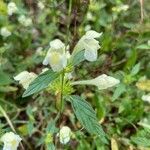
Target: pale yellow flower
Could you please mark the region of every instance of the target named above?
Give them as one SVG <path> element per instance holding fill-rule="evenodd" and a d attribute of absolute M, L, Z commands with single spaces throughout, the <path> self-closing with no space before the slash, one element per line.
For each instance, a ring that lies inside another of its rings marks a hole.
<path fill-rule="evenodd" d="M 86 60 L 90 61 L 94 61 L 97 60 L 98 54 L 98 49 L 100 49 L 99 41 L 98 41 L 94 38 L 99 38 L 102 34 L 103 33 L 99 33 L 93 30 L 88 30 L 90 31 L 87 31 L 85 35 L 83 35 L 77 44 L 75 48 L 75 52 L 82 51 L 80 50 L 85 50 L 84 56 Z"/>
<path fill-rule="evenodd" d="M 71 83 L 73 85 L 93 85 L 97 86 L 99 90 L 101 90 L 109 88 L 114 86 L 120 83 L 121 82 L 117 79 L 113 77 L 109 76 L 105 75 L 107 74 L 103 74 L 93 79 L 89 80 L 76 81 Z"/>
<path fill-rule="evenodd" d="M 63 42 L 58 39 L 56 39 L 50 42 L 50 47 L 45 58 L 43 62 L 43 65 L 48 65 L 48 63 L 51 67 L 53 71 L 58 72 L 64 69 L 67 65 L 67 61 L 68 53 L 65 52 L 65 46 Z"/>
<path fill-rule="evenodd" d="M 20 136 L 16 134 L 15 134 L 12 132 L 8 132 L 6 133 L 2 136 L 0 140 L 4 143 L 4 145 L 3 150 L 17 150 L 18 147 L 21 140 L 22 140 Z"/>

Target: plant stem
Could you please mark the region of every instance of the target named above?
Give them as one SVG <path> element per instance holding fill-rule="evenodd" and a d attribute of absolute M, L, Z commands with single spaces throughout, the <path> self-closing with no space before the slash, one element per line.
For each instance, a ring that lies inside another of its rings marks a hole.
<path fill-rule="evenodd" d="M 60 97 L 61 101 L 60 104 L 61 102 L 60 111 L 60 115 L 63 111 L 63 94 L 64 82 L 65 70 L 63 69 L 61 80 L 61 96 Z"/>
<path fill-rule="evenodd" d="M 59 127 L 60 125 L 61 118 L 63 111 L 64 106 L 63 108 L 64 102 L 63 98 L 64 94 L 64 88 L 65 74 L 65 69 L 63 69 L 61 79 L 61 90 L 60 99 L 60 103 L 59 118 Z M 68 50 L 66 49 L 69 41 L 69 32 L 70 24 L 71 16 L 72 4 L 72 0 L 69 0 L 69 7 L 68 12 L 67 27 L 67 31 L 65 43 L 65 51 Z"/>
<path fill-rule="evenodd" d="M 67 21 L 68 19 L 67 24 L 67 31 L 65 45 L 67 48 L 67 46 L 69 39 L 69 32 L 70 24 L 71 20 L 70 22 L 71 18 L 71 14 L 72 6 L 72 0 L 70 0 L 69 2 L 68 17 Z M 60 98 L 61 102 L 59 103 L 61 103 L 60 110 L 60 115 L 61 117 L 61 113 L 63 112 L 63 102 L 64 104 L 63 99 L 63 94 L 64 90 L 63 92 L 64 86 L 64 81 L 65 73 L 65 69 L 63 69 L 61 79 L 61 94 Z M 66 48 L 65 49 L 66 52 Z"/>
<path fill-rule="evenodd" d="M 1 105 L 0 107 L 0 112 L 2 113 L 6 120 L 12 130 L 12 131 L 16 133 L 16 131 L 11 121 L 6 112 L 2 107 Z M 20 145 L 22 149 L 23 150 L 25 150 L 24 146 L 23 146 L 21 142 Z"/>

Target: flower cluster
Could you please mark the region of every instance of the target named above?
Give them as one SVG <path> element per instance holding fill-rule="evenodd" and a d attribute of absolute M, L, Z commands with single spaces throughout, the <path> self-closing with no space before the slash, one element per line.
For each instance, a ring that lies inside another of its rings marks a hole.
<path fill-rule="evenodd" d="M 59 134 L 60 143 L 65 144 L 66 144 L 70 141 L 71 133 L 72 133 L 70 128 L 68 126 L 64 126 L 60 129 Z"/>
<path fill-rule="evenodd" d="M 19 16 L 18 20 L 20 24 L 21 24 L 26 27 L 33 25 L 32 24 L 32 19 L 27 17 L 23 15 L 22 15 L 20 16 Z"/>
<path fill-rule="evenodd" d="M 18 9 L 15 3 L 14 2 L 10 2 L 9 4 L 8 2 L 7 11 L 9 16 L 10 14 L 10 16 L 17 12 L 18 10 Z"/>
<path fill-rule="evenodd" d="M 95 32 L 97 31 L 89 30 L 91 31 L 87 31 L 85 35 L 84 34 L 75 47 L 73 54 L 70 57 L 70 53 L 67 50 L 67 48 L 63 42 L 61 40 L 57 39 L 54 40 L 49 43 L 50 48 L 49 48 L 47 53 L 43 61 L 43 65 L 50 65 L 50 66 L 54 72 L 59 72 L 66 68 L 70 59 L 70 58 L 74 56 L 74 54 L 84 50 L 84 58 L 89 61 L 94 61 L 96 60 L 98 56 L 98 52 L 97 52 L 100 47 L 99 42 L 94 38 L 97 38 L 101 36 L 101 33 Z M 106 88 L 112 87 L 120 83 L 120 81 L 119 80 L 107 75 L 104 74 L 99 76 L 94 79 L 88 80 L 79 81 L 71 82 L 71 85 L 76 85 L 80 84 L 89 85 L 93 85 L 97 86 L 99 90 L 108 89 Z M 17 81 L 26 89 L 27 89 L 29 85 L 37 76 L 36 74 L 27 72 L 28 71 L 24 71 L 15 77 L 13 78 Z M 72 79 L 72 77 L 70 78 L 66 78 L 68 79 Z M 64 74 L 67 76 L 68 72 L 67 74 Z"/>

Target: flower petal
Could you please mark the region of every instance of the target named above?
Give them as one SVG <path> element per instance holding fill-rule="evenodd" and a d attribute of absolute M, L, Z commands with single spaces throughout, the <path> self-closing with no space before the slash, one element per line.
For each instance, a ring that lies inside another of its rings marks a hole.
<path fill-rule="evenodd" d="M 87 31 L 85 35 L 87 39 L 88 37 L 88 39 L 99 38 L 102 34 L 103 33 L 99 33 L 93 30 L 88 30 L 90 31 Z"/>
<path fill-rule="evenodd" d="M 18 75 L 14 77 L 14 80 L 18 81 L 24 79 L 28 76 L 29 72 L 28 71 L 24 71 L 18 74 Z"/>
<path fill-rule="evenodd" d="M 51 48 L 56 50 L 61 49 L 63 49 L 65 47 L 64 43 L 60 40 L 58 39 L 56 39 L 50 42 L 50 46 Z"/>
<path fill-rule="evenodd" d="M 97 50 L 92 49 L 94 50 L 90 49 L 86 49 L 84 55 L 85 59 L 89 61 L 96 61 L 97 59 Z"/>

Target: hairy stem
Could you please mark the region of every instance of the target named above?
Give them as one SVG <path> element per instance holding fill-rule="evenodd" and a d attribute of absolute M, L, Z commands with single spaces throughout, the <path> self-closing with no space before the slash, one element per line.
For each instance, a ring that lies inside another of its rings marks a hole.
<path fill-rule="evenodd" d="M 61 77 L 61 89 L 60 98 L 60 102 L 59 117 L 59 127 L 61 123 L 61 117 L 63 113 L 64 99 L 63 100 L 64 92 L 64 86 L 65 82 L 64 84 L 65 80 L 65 69 L 63 69 Z M 71 14 L 72 4 L 72 0 L 70 0 L 69 2 L 68 17 L 67 21 L 68 19 L 67 24 L 67 29 L 66 33 L 67 31 L 65 42 L 65 48 L 66 46 L 65 51 L 68 49 L 66 49 L 69 41 L 69 30 L 70 26 Z M 57 146 L 57 141 L 56 144 Z"/>

